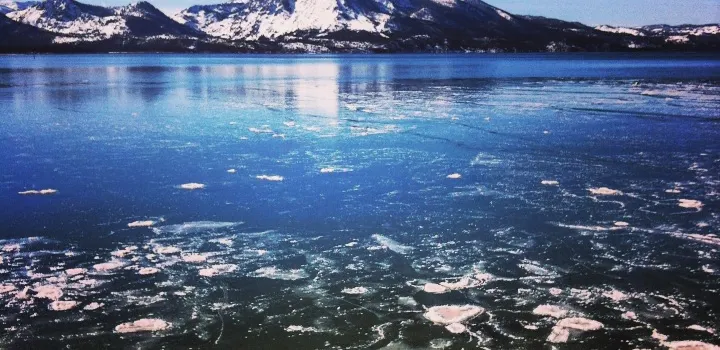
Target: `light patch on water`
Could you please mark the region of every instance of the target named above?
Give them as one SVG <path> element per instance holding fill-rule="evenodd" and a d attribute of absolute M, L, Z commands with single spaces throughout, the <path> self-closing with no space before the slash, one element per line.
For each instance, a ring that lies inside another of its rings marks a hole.
<path fill-rule="evenodd" d="M 203 189 L 207 186 L 205 184 L 199 183 L 184 183 L 186 184 L 182 184 L 178 187 L 181 189 L 190 190 L 194 190 Z"/>
<path fill-rule="evenodd" d="M 671 236 L 675 237 L 694 241 L 707 244 L 720 246 L 720 239 L 716 236 L 711 234 L 707 235 L 696 234 L 674 233 L 670 233 Z"/>
<path fill-rule="evenodd" d="M 286 328 L 286 332 L 296 333 L 294 332 L 305 333 L 315 333 L 320 332 L 317 328 L 313 327 L 305 327 L 297 325 L 291 325 Z"/>
<path fill-rule="evenodd" d="M 199 221 L 195 222 L 187 222 L 182 224 L 170 225 L 155 227 L 152 230 L 157 234 L 169 234 L 184 235 L 193 234 L 201 232 L 228 229 L 242 224 L 242 222 L 225 222 L 203 221 Z"/>
<path fill-rule="evenodd" d="M 256 179 L 261 180 L 273 182 L 280 182 L 284 180 L 284 178 L 283 176 L 275 175 L 258 175 L 257 174 Z"/>
<path fill-rule="evenodd" d="M 400 244 L 400 243 L 392 239 L 382 235 L 378 234 L 373 234 L 371 237 L 377 241 L 381 246 L 394 252 L 400 254 L 406 254 L 410 253 L 413 249 L 413 247 Z"/>
<path fill-rule="evenodd" d="M 19 195 L 51 195 L 55 194 L 59 191 L 55 189 L 44 189 L 40 190 L 30 190 L 18 192 Z"/>
<path fill-rule="evenodd" d="M 248 276 L 252 277 L 265 278 L 271 279 L 286 280 L 290 281 L 304 279 L 310 277 L 305 271 L 301 269 L 297 269 L 283 270 L 273 266 L 274 267 L 264 267 L 256 270 Z"/>
<path fill-rule="evenodd" d="M 199 276 L 210 277 L 227 274 L 231 273 L 237 270 L 238 266 L 234 264 L 217 264 L 212 266 L 208 268 L 204 268 L 199 270 Z"/>
<path fill-rule="evenodd" d="M 341 291 L 343 294 L 356 295 L 362 295 L 368 293 L 369 291 L 367 288 L 363 287 L 355 287 L 351 288 L 346 288 Z"/>
<path fill-rule="evenodd" d="M 144 227 L 150 227 L 154 225 L 155 223 L 155 221 L 151 220 L 146 220 L 144 221 L 136 221 L 128 223 L 127 226 L 131 228 Z"/>

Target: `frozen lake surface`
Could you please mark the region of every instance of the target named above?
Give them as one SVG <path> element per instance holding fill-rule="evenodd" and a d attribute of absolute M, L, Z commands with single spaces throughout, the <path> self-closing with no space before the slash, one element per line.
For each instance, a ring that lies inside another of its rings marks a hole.
<path fill-rule="evenodd" d="M 720 345 L 720 138 L 720 57 L 711 55 L 569 54 L 557 55 L 283 56 L 157 55 L 0 56 L 0 347 L 12 349 L 182 348 L 307 349 L 629 349 L 676 348 L 685 340 Z"/>

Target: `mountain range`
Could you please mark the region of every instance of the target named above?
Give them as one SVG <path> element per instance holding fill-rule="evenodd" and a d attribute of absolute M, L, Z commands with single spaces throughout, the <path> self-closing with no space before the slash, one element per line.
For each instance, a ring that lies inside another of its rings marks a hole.
<path fill-rule="evenodd" d="M 20 2 L 0 0 L 0 52 L 108 52 L 112 51 L 239 52 L 496 52 L 583 51 L 674 50 L 720 50 L 719 24 L 674 26 L 658 25 L 633 28 L 606 26 L 592 27 L 579 23 L 534 16 L 515 15 L 479 0 L 239 0 L 213 5 L 192 6 L 170 17 L 145 1 L 119 7 L 106 7 L 90 5 L 71 0 L 47 0 L 40 2 Z"/>

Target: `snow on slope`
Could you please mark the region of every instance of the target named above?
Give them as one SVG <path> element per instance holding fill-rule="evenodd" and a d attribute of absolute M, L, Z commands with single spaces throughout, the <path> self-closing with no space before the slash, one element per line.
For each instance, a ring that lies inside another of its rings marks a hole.
<path fill-rule="evenodd" d="M 595 27 L 596 30 L 612 33 L 627 34 L 637 36 L 665 37 L 667 42 L 684 43 L 689 42 L 689 37 L 694 36 L 716 35 L 720 33 L 720 25 L 716 24 L 710 24 L 706 25 L 681 25 L 677 26 L 661 25 L 656 25 L 628 28 L 630 27 L 616 27 L 605 25 Z"/>
<path fill-rule="evenodd" d="M 32 1 L 20 2 L 9 0 L 0 0 L 0 13 L 6 14 L 17 11 L 27 9 L 27 8 L 36 4 L 36 2 Z"/>
<path fill-rule="evenodd" d="M 168 31 L 172 34 L 189 34 L 193 31 L 171 20 L 147 2 L 142 2 L 122 7 L 110 8 L 88 5 L 71 0 L 46 0 L 23 10 L 12 12 L 7 16 L 16 21 L 27 24 L 52 32 L 70 35 L 80 38 L 84 41 L 97 41 L 123 35 L 145 36 L 150 35 L 156 35 L 163 31 Z"/>
<path fill-rule="evenodd" d="M 640 30 L 635 28 L 621 27 L 616 27 L 605 25 L 601 25 L 603 26 L 599 26 L 595 27 L 595 29 L 600 31 L 612 33 L 623 34 L 627 34 L 635 36 L 645 36 L 645 34 Z"/>
<path fill-rule="evenodd" d="M 409 19 L 461 26 L 466 24 L 456 22 L 454 18 L 478 16 L 487 22 L 513 21 L 514 17 L 479 0 L 266 0 L 236 0 L 232 2 L 216 5 L 194 6 L 180 12 L 173 17 L 177 21 L 213 36 L 235 40 L 256 40 L 262 37 L 274 38 L 301 33 L 314 32 L 321 34 L 343 31 L 359 32 L 379 36 L 386 36 L 399 28 L 398 19 Z M 447 15 L 454 16 L 452 20 L 446 19 Z"/>
<path fill-rule="evenodd" d="M 255 40 L 261 37 L 273 38 L 297 32 L 308 31 L 331 32 L 345 29 L 356 31 L 377 32 L 383 32 L 388 19 L 387 14 L 377 12 L 369 13 L 357 11 L 349 5 L 347 0 L 269 0 L 265 1 L 247 0 L 237 0 L 233 2 L 218 5 L 194 6 L 177 14 L 173 18 L 177 21 L 202 31 L 210 35 L 227 39 L 236 39 Z"/>

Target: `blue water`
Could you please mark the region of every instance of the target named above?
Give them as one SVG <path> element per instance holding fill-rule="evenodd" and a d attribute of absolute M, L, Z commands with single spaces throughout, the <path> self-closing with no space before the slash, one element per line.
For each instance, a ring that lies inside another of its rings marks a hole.
<path fill-rule="evenodd" d="M 532 313 L 538 305 L 558 305 L 570 316 L 601 321 L 603 329 L 572 333 L 562 349 L 628 349 L 661 347 L 652 330 L 673 341 L 694 340 L 720 344 L 719 335 L 687 326 L 719 327 L 717 294 L 720 289 L 720 240 L 714 241 L 720 217 L 720 56 L 669 54 L 564 54 L 556 55 L 246 56 L 222 55 L 144 55 L 0 56 L 0 272 L 1 348 L 105 348 L 390 349 L 465 348 L 542 349 L 558 319 Z M 477 305 L 487 310 L 479 317 L 464 322 L 467 332 L 457 335 L 423 318 L 424 308 L 446 304 Z M 425 284 L 457 281 L 481 273 L 493 276 L 485 284 L 439 294 L 425 292 Z M 116 325 L 145 318 L 161 319 L 171 324 L 166 330 L 125 334 L 115 331 Z M 62 290 L 59 300 L 78 302 L 65 312 L 47 309 L 53 300 L 37 293 L 44 285 Z M 112 261 L 123 267 L 99 272 L 93 265 Z M 215 265 L 227 265 L 215 277 L 200 274 Z M 619 191 L 614 195 L 596 195 L 589 190 L 604 187 Z M 204 254 L 205 262 L 184 262 L 186 254 Z M 128 223 L 150 220 L 153 227 L 130 228 Z M 143 266 L 160 270 L 151 276 L 138 274 Z M 50 195 L 19 193 L 54 188 Z M 201 190 L 182 189 L 188 183 L 204 184 Z M 115 252 L 132 245 L 138 248 L 125 255 Z M 364 287 L 365 294 L 347 294 L 354 287 Z M 96 310 L 83 309 L 92 302 L 104 304 Z M 66 269 L 87 268 L 75 277 Z M 182 251 L 161 254 L 169 245 Z"/>

